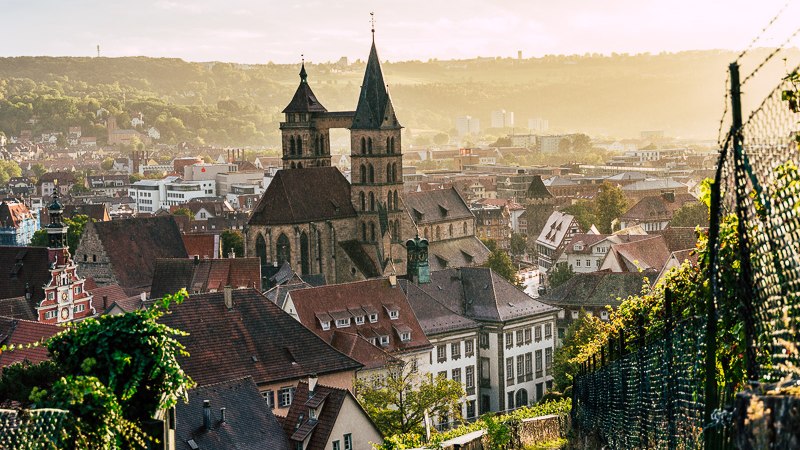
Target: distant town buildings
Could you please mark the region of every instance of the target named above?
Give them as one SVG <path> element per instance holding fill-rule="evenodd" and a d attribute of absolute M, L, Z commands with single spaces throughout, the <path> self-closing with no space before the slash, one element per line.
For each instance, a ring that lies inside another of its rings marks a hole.
<path fill-rule="evenodd" d="M 481 130 L 480 124 L 480 120 L 471 116 L 458 116 L 455 121 L 455 127 L 459 137 L 479 134 Z"/>
<path fill-rule="evenodd" d="M 503 110 L 495 110 L 490 113 L 491 125 L 492 128 L 509 128 L 514 127 L 515 123 L 514 118 L 514 112 Z"/>

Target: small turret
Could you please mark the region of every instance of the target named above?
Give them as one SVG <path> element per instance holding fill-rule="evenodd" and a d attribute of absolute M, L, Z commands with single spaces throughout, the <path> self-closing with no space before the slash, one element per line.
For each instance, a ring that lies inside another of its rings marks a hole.
<path fill-rule="evenodd" d="M 67 248 L 67 231 L 68 227 L 62 222 L 63 210 L 63 206 L 59 201 L 58 187 L 57 186 L 53 193 L 52 201 L 48 206 L 48 212 L 50 219 L 50 223 L 46 226 L 48 238 L 48 247 L 54 249 Z"/>
<path fill-rule="evenodd" d="M 425 284 L 430 283 L 430 271 L 428 259 L 428 243 L 427 239 L 421 239 L 418 235 L 413 239 L 406 240 L 407 258 L 407 275 L 408 279 L 419 284 Z"/>

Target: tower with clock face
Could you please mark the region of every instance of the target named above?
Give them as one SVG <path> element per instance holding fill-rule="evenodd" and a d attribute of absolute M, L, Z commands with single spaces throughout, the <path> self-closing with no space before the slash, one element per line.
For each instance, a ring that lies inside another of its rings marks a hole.
<path fill-rule="evenodd" d="M 69 322 L 93 316 L 96 312 L 92 304 L 92 296 L 85 289 L 85 280 L 77 275 L 77 265 L 72 259 L 68 249 L 67 236 L 68 226 L 62 222 L 63 208 L 59 201 L 57 189 L 48 208 L 51 223 L 46 226 L 48 236 L 48 252 L 50 260 L 50 277 L 48 282 L 43 288 L 45 296 L 37 308 L 39 322 L 56 324 Z"/>

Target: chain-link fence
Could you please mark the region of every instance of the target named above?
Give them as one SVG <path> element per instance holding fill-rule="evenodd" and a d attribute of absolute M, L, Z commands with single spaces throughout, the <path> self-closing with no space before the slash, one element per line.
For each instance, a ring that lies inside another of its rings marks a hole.
<path fill-rule="evenodd" d="M 65 423 L 72 418 L 67 410 L 53 409 L 13 410 L 0 409 L 0 450 L 53 450 L 67 447 L 70 436 L 64 434 L 68 428 Z"/>

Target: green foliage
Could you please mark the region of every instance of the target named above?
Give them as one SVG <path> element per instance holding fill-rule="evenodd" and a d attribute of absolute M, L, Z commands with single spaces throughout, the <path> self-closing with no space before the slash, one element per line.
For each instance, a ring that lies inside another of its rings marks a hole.
<path fill-rule="evenodd" d="M 500 248 L 497 248 L 491 252 L 484 266 L 485 267 L 489 268 L 496 273 L 513 284 L 518 286 L 520 283 L 516 275 L 517 270 L 508 254 Z"/>
<path fill-rule="evenodd" d="M 488 449 L 493 450 L 506 450 L 512 441 L 512 429 L 511 427 L 513 420 L 500 420 L 489 413 L 482 417 L 482 421 L 486 428 L 486 436 L 488 443 Z"/>
<path fill-rule="evenodd" d="M 404 450 L 421 448 L 423 445 L 423 438 L 419 434 L 413 433 L 404 433 L 402 434 L 396 434 L 385 438 L 382 444 L 373 444 L 373 450 Z"/>
<path fill-rule="evenodd" d="M 481 239 L 482 243 L 486 246 L 489 251 L 492 252 L 496 251 L 498 248 L 497 243 L 495 240 L 491 239 Z"/>
<path fill-rule="evenodd" d="M 172 213 L 173 215 L 178 216 L 184 216 L 189 218 L 190 219 L 194 219 L 194 215 L 189 209 L 184 207 L 182 207 L 175 209 Z"/>
<path fill-rule="evenodd" d="M 28 401 L 31 393 L 34 388 L 43 388 L 48 389 L 59 377 L 56 365 L 51 361 L 45 361 L 35 364 L 25 361 L 20 363 L 11 365 L 4 368 L 0 375 L 0 400 L 5 399 L 24 403 Z"/>
<path fill-rule="evenodd" d="M 113 167 L 114 161 L 112 158 L 107 158 L 102 161 L 100 166 L 102 170 L 106 171 L 110 171 Z"/>
<path fill-rule="evenodd" d="M 11 160 L 0 160 L 0 185 L 4 185 L 7 184 L 10 178 L 17 177 L 21 176 L 21 169 L 15 161 Z"/>
<path fill-rule="evenodd" d="M 581 349 L 590 342 L 598 338 L 603 328 L 603 324 L 596 318 L 587 315 L 582 309 L 579 314 L 579 318 L 571 323 L 565 333 L 564 338 L 560 347 L 556 348 L 553 363 L 554 385 L 555 390 L 563 391 L 572 386 L 572 382 L 579 369 L 579 364 L 575 359 L 578 355 Z"/>
<path fill-rule="evenodd" d="M 597 222 L 595 203 L 585 200 L 581 200 L 564 208 L 563 212 L 574 216 L 579 225 L 582 230 L 587 231 L 591 228 L 591 226 Z"/>
<path fill-rule="evenodd" d="M 547 278 L 550 288 L 555 288 L 563 284 L 573 277 L 575 273 L 572 268 L 567 262 L 555 264 L 549 273 Z"/>
<path fill-rule="evenodd" d="M 244 239 L 242 233 L 237 230 L 224 230 L 221 234 L 222 247 L 223 257 L 227 257 L 232 250 L 238 257 L 244 256 Z"/>
<path fill-rule="evenodd" d="M 521 234 L 517 233 L 512 233 L 511 237 L 510 248 L 512 255 L 520 255 L 524 254 L 527 248 L 527 241 L 525 236 Z"/>
<path fill-rule="evenodd" d="M 30 246 L 43 247 L 47 247 L 48 243 L 47 229 L 40 229 L 35 231 L 31 239 Z"/>
<path fill-rule="evenodd" d="M 612 232 L 612 222 L 620 217 L 625 211 L 627 207 L 627 200 L 621 188 L 620 187 L 606 181 L 600 187 L 600 189 L 594 200 L 595 208 L 595 212 L 597 219 L 596 225 L 601 233 L 607 234 Z"/>
<path fill-rule="evenodd" d="M 668 223 L 670 227 L 709 227 L 709 211 L 707 206 L 699 202 L 693 202 L 683 206 L 674 212 L 672 220 Z"/>
<path fill-rule="evenodd" d="M 367 380 L 360 379 L 356 381 L 355 391 L 359 400 L 370 417 L 376 424 L 381 432 L 386 436 L 398 434 L 412 433 L 420 435 L 424 433 L 424 419 L 426 411 L 432 416 L 447 416 L 460 421 L 460 400 L 465 394 L 461 383 L 442 377 L 434 377 L 414 371 L 407 365 L 399 364 L 388 369 L 386 375 Z"/>
<path fill-rule="evenodd" d="M 70 253 L 75 257 L 75 252 L 82 236 L 86 225 L 91 219 L 86 215 L 77 214 L 71 218 L 63 218 L 63 223 L 68 226 L 67 235 L 67 242 Z M 35 231 L 30 244 L 31 246 L 44 247 L 48 245 L 47 229 L 41 229 L 36 231 Z"/>
<path fill-rule="evenodd" d="M 66 374 L 83 374 L 95 376 L 117 396 L 127 420 L 136 421 L 152 417 L 157 410 L 171 407 L 183 396 L 192 383 L 180 367 L 177 360 L 178 355 L 187 355 L 183 346 L 173 337 L 183 333 L 157 322 L 171 302 L 181 303 L 188 294 L 183 290 L 175 295 L 165 297 L 162 302 L 148 309 L 119 315 L 108 315 L 87 319 L 71 326 L 51 339 L 47 345 L 51 358 Z"/>
<path fill-rule="evenodd" d="M 31 166 L 31 170 L 36 178 L 36 180 L 40 180 L 41 176 L 47 173 L 47 169 L 41 164 L 40 163 L 36 163 Z"/>

